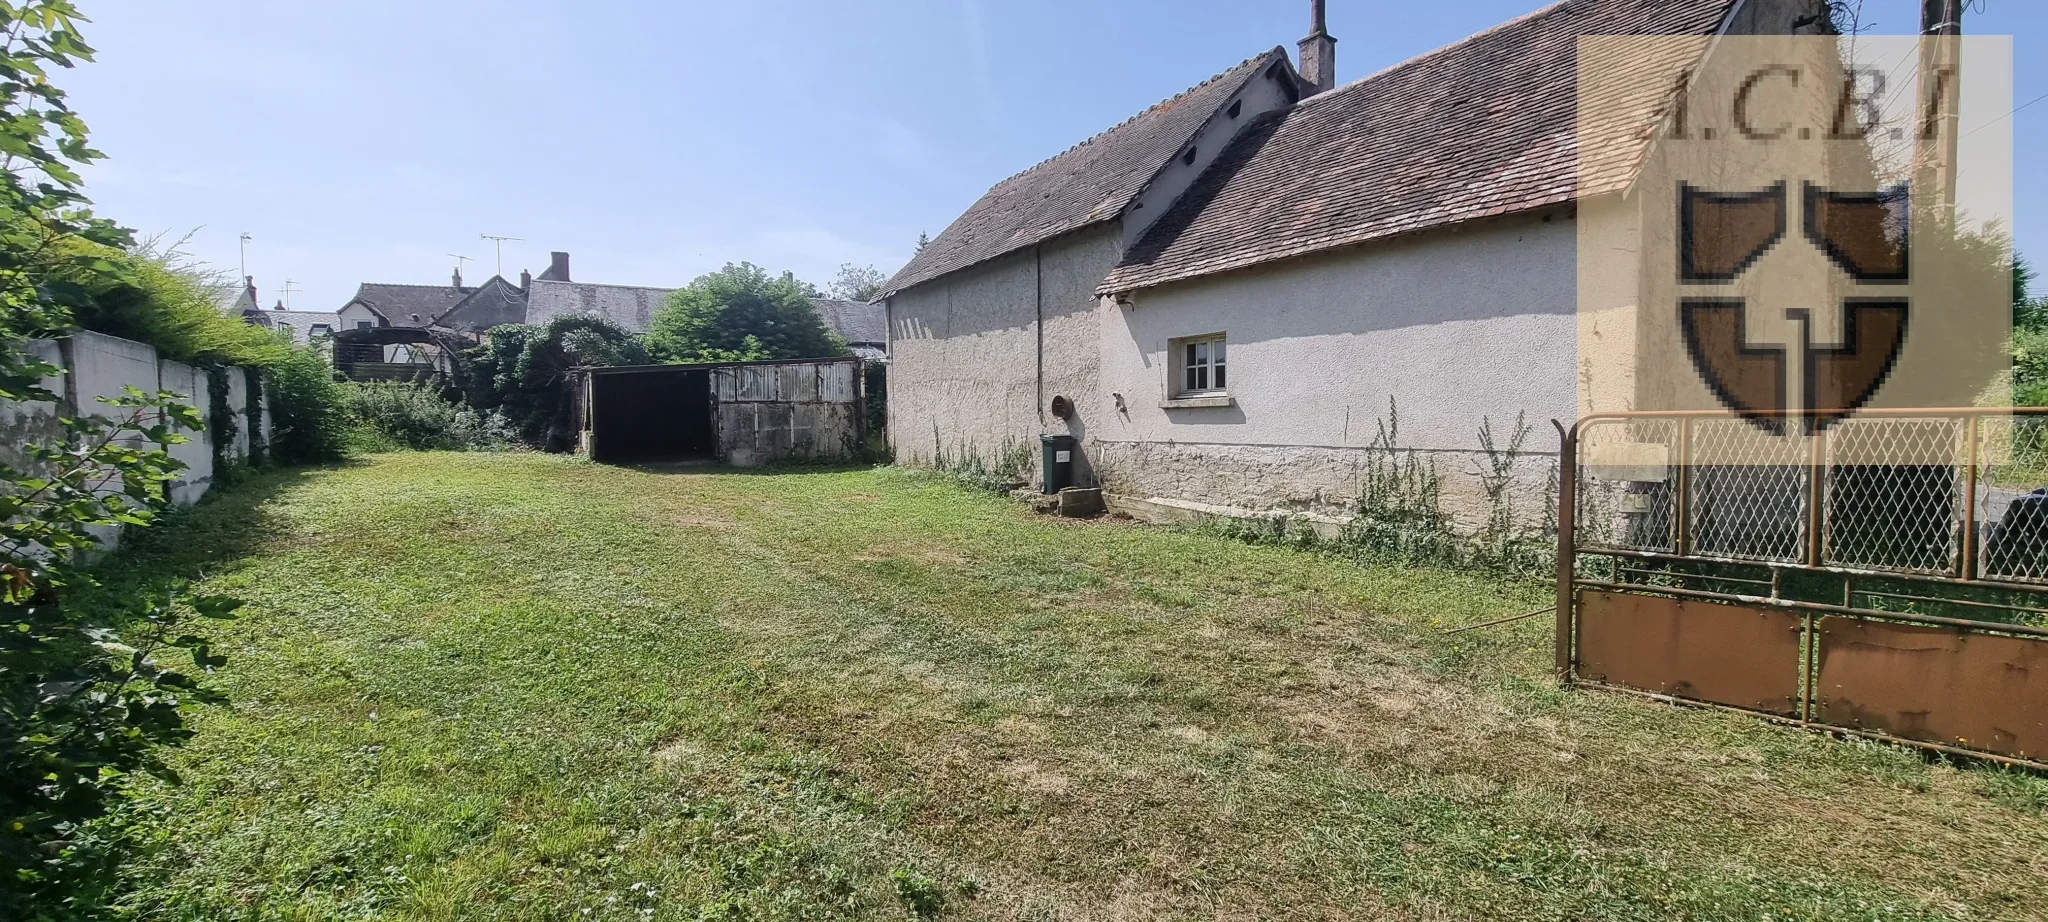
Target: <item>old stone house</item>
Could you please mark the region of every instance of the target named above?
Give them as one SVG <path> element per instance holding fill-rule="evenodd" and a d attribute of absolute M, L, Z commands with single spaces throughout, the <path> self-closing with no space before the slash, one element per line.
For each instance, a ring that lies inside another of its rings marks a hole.
<path fill-rule="evenodd" d="M 1276 47 L 994 186 L 884 285 L 893 360 L 889 428 L 899 458 L 911 462 L 1035 452 L 1040 433 L 1077 436 L 1080 482 L 1097 481 L 1116 503 L 1137 512 L 1295 509 L 1338 514 L 1356 500 L 1365 456 L 1396 401 L 1400 446 L 1436 458 L 1452 512 L 1474 513 L 1472 471 L 1482 420 L 1504 430 L 1520 415 L 1542 427 L 1528 447 L 1555 448 L 1545 420 L 1575 417 L 1576 276 L 1574 78 L 1576 40 L 1583 35 L 1705 35 L 1826 28 L 1823 5 L 1807 0 L 1565 0 L 1344 86 L 1333 88 L 1334 47 L 1318 2 L 1296 66 Z M 1073 408 L 1064 420 L 1053 415 L 1055 396 Z"/>

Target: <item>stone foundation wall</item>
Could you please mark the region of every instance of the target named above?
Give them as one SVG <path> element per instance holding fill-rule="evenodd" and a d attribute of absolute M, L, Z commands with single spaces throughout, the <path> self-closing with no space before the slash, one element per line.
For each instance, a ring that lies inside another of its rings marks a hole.
<path fill-rule="evenodd" d="M 1321 517 L 1349 517 L 1362 494 L 1373 449 L 1320 446 L 1247 445 L 1095 441 L 1087 446 L 1105 491 L 1114 497 L 1142 500 L 1161 500 L 1227 514 L 1305 513 Z M 1452 517 L 1461 531 L 1476 531 L 1486 522 L 1491 508 L 1479 476 L 1487 460 L 1482 453 L 1466 451 L 1402 451 L 1395 456 L 1404 464 L 1411 454 L 1425 464 L 1433 464 L 1441 477 L 1441 508 Z M 1514 484 L 1506 491 L 1518 521 L 1532 525 L 1545 521 L 1554 496 L 1548 485 L 1556 464 L 1554 452 L 1521 454 L 1514 465 Z"/>

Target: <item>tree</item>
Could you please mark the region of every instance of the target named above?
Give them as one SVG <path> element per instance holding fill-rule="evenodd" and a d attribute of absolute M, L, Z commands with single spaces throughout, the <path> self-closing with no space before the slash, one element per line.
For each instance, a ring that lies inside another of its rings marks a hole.
<path fill-rule="evenodd" d="M 804 285 L 788 273 L 773 278 L 763 268 L 743 262 L 694 279 L 687 287 L 671 292 L 652 319 L 646 343 L 649 349 L 659 360 L 675 362 L 713 362 L 832 357 L 848 354 L 847 344 L 824 324 Z"/>
<path fill-rule="evenodd" d="M 860 266 L 850 263 L 842 263 L 836 276 L 826 289 L 829 297 L 840 300 L 869 301 L 879 294 L 888 277 L 872 265 Z"/>

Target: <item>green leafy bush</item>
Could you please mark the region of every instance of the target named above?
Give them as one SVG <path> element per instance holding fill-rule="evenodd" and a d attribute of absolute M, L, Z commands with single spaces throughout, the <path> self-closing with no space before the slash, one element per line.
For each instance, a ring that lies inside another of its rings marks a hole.
<path fill-rule="evenodd" d="M 354 432 L 351 444 L 362 450 L 499 450 L 510 446 L 514 439 L 513 427 L 500 410 L 480 411 L 448 401 L 435 389 L 412 383 L 372 382 L 344 386 L 348 397 L 349 412 Z"/>
<path fill-rule="evenodd" d="M 482 412 L 498 411 L 521 443 L 553 451 L 567 450 L 572 439 L 571 420 L 572 395 L 567 386 L 574 368 L 586 366 L 642 365 L 653 361 L 647 349 L 635 335 L 601 318 L 586 316 L 559 316 L 544 324 L 499 326 L 491 329 L 488 342 L 469 353 L 466 378 L 461 383 L 466 403 Z"/>
<path fill-rule="evenodd" d="M 326 359 L 309 348 L 295 348 L 269 369 L 266 384 L 270 400 L 272 427 L 269 449 L 272 459 L 285 464 L 324 463 L 342 459 L 347 445 L 349 423 L 346 396 Z"/>
<path fill-rule="evenodd" d="M 291 347 L 282 336 L 223 311 L 220 306 L 236 287 L 225 275 L 192 258 L 180 248 L 184 240 L 168 242 L 157 236 L 122 250 L 73 240 L 58 247 L 102 258 L 115 272 L 73 266 L 62 270 L 86 292 L 86 299 L 74 311 L 74 320 L 81 328 L 151 344 L 163 358 L 187 362 L 264 366 L 281 361 Z"/>
<path fill-rule="evenodd" d="M 661 361 L 692 363 L 833 357 L 849 354 L 845 342 L 826 325 L 809 299 L 816 292 L 787 272 L 772 278 L 763 268 L 743 262 L 700 277 L 670 294 L 651 320 L 646 347 Z"/>

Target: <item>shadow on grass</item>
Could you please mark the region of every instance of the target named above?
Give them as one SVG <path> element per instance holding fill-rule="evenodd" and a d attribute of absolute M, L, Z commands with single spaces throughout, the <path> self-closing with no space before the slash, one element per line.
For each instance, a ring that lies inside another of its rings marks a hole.
<path fill-rule="evenodd" d="M 119 546 L 89 568 L 101 586 L 85 594 L 87 601 L 98 595 L 119 599 L 146 585 L 201 578 L 221 566 L 273 547 L 286 536 L 284 527 L 260 514 L 261 505 L 318 473 L 365 464 L 355 459 L 328 465 L 275 468 L 258 472 L 230 485 L 217 486 L 195 505 L 168 512 L 152 526 L 125 530 Z"/>

